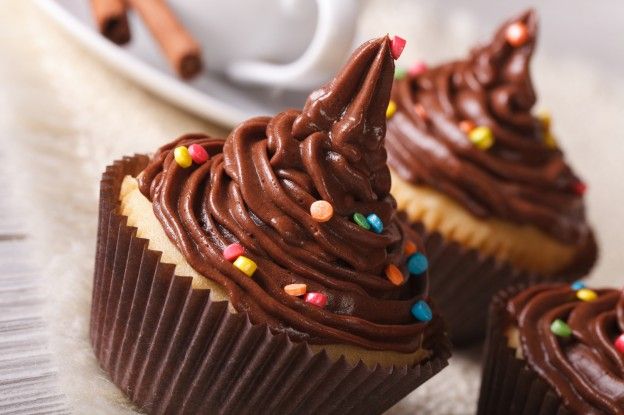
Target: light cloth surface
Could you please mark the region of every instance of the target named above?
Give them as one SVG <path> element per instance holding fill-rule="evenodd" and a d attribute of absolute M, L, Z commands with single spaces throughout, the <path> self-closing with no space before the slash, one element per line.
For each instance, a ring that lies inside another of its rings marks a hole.
<path fill-rule="evenodd" d="M 57 372 L 49 351 L 44 319 L 40 305 L 43 299 L 39 288 L 44 280 L 43 275 L 30 260 L 30 245 L 8 196 L 9 182 L 5 170 L 0 173 L 0 340 L 0 413 L 31 414 L 42 412 L 66 415 L 69 411 L 65 397 L 61 394 L 57 379 Z M 0 165 L 5 160 L 0 152 Z"/>
<path fill-rule="evenodd" d="M 194 131 L 219 132 L 218 128 L 182 112 L 137 87 L 103 65 L 64 34 L 26 0 L 4 0 L 0 5 L 0 138 L 5 155 L 3 166 L 15 196 L 11 201 L 19 209 L 16 215 L 33 248 L 31 257 L 43 277 L 35 281 L 42 286 L 32 303 L 33 308 L 41 306 L 47 323 L 50 351 L 58 368 L 58 379 L 52 374 L 44 387 L 51 391 L 61 390 L 74 413 L 134 413 L 126 400 L 98 367 L 88 342 L 88 326 L 97 215 L 98 186 L 101 173 L 107 164 L 124 155 L 150 151 L 184 132 Z M 620 255 L 624 218 L 620 208 L 624 198 L 622 181 L 624 148 L 620 140 L 624 126 L 624 84 L 579 61 L 550 60 L 541 54 L 533 70 L 542 106 L 553 109 L 554 130 L 573 165 L 590 186 L 588 195 L 590 216 L 597 229 L 601 246 L 601 258 L 591 283 L 621 285 L 620 271 L 624 268 L 624 256 Z M 442 22 L 433 20 L 427 9 L 412 2 L 375 0 L 369 3 L 362 18 L 361 38 L 391 32 L 419 41 L 409 45 L 399 63 L 405 65 L 416 56 L 439 56 L 439 50 L 448 50 L 447 56 L 464 53 L 474 39 L 475 25 L 467 16 L 451 14 Z M 450 367 L 390 410 L 394 414 L 461 414 L 474 412 L 478 389 L 480 349 L 456 353 Z M 46 338 L 42 324 L 36 342 Z M 0 411 L 5 403 L 0 394 Z"/>

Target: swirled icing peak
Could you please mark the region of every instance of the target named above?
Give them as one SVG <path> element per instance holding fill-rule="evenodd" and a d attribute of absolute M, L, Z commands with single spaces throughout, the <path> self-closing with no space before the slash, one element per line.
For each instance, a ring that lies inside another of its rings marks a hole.
<path fill-rule="evenodd" d="M 523 355 L 532 369 L 545 379 L 562 399 L 567 407 L 579 414 L 621 414 L 624 407 L 624 352 L 616 347 L 616 339 L 624 333 L 624 295 L 621 290 L 611 289 L 590 290 L 597 295 L 584 295 L 566 284 L 536 286 L 520 293 L 508 303 L 507 308 L 519 332 Z M 571 329 L 572 335 L 566 338 L 552 332 L 551 325 L 558 318 Z"/>
<path fill-rule="evenodd" d="M 199 135 L 185 136 L 161 148 L 139 178 L 140 189 L 153 203 L 154 210 L 169 237 L 198 272 L 224 287 L 235 310 L 248 312 L 253 322 L 267 323 L 274 329 L 313 343 L 349 343 L 370 349 L 412 352 L 426 344 L 431 323 L 417 322 L 411 314 L 412 305 L 426 298 L 426 275 L 416 276 L 397 286 L 384 275 L 390 265 L 407 275 L 405 246 L 411 241 L 421 247 L 418 237 L 397 219 L 394 200 L 389 193 L 390 182 L 384 146 L 385 118 L 394 69 L 388 36 L 364 43 L 333 81 L 311 94 L 302 111 L 289 110 L 272 117 L 252 118 L 235 128 L 224 141 Z M 185 169 L 176 164 L 172 149 L 193 144 L 201 144 L 211 155 L 208 162 Z M 222 257 L 223 249 L 233 243 L 243 245 L 247 257 L 258 265 L 251 279 Z M 306 284 L 308 292 L 321 293 L 316 304 L 286 293 L 284 287 L 291 284 Z M 310 205 L 319 200 L 327 201 L 333 206 L 333 217 L 319 222 L 310 214 Z M 376 216 L 376 232 L 363 228 L 351 219 L 355 213 Z"/>
<path fill-rule="evenodd" d="M 402 178 L 412 183 L 429 186 L 449 196 L 480 218 L 494 217 L 520 224 L 533 225 L 564 243 L 585 242 L 589 232 L 585 217 L 582 196 L 584 185 L 565 162 L 563 154 L 554 142 L 548 119 L 537 117 L 532 113 L 536 98 L 529 69 L 536 43 L 538 25 L 536 14 L 530 10 L 503 23 L 489 43 L 476 47 L 466 59 L 443 64 L 404 78 L 395 83 L 392 98 L 397 107 L 397 112 L 388 123 L 387 147 L 390 167 Z"/>

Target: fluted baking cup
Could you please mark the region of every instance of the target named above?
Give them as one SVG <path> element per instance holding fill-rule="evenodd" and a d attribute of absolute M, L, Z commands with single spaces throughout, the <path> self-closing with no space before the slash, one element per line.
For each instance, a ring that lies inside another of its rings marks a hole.
<path fill-rule="evenodd" d="M 307 343 L 293 341 L 283 333 L 274 333 L 264 324 L 252 324 L 247 313 L 231 313 L 225 301 L 211 301 L 210 291 L 191 288 L 191 278 L 174 275 L 174 266 L 160 262 L 160 253 L 148 249 L 148 240 L 136 237 L 136 228 L 127 226 L 126 218 L 119 213 L 118 197 L 123 177 L 128 174 L 136 176 L 148 161 L 143 155 L 124 159 L 107 168 L 102 179 L 90 336 L 97 359 L 116 385 L 144 412 L 159 414 L 247 414 L 369 414 L 381 413 L 446 366 L 450 355 L 447 343 L 433 346 L 433 357 L 417 364 L 399 367 L 366 366 L 362 361 L 355 365 L 349 364 L 344 357 L 332 360 L 325 351 L 313 352 Z"/>
<path fill-rule="evenodd" d="M 481 253 L 477 250 L 467 248 L 458 243 L 446 239 L 438 232 L 427 232 L 422 222 L 411 225 L 422 236 L 429 262 L 429 292 L 448 326 L 453 343 L 458 346 L 464 346 L 483 339 L 486 331 L 488 306 L 494 295 L 507 287 L 521 284 L 530 285 L 547 281 L 559 281 L 572 282 L 583 275 L 578 272 L 568 272 L 563 275 L 550 277 L 520 270 L 509 263 Z"/>
<path fill-rule="evenodd" d="M 516 349 L 508 345 L 506 331 L 513 323 L 505 308 L 508 300 L 527 287 L 527 285 L 521 285 L 504 290 L 495 296 L 490 307 L 484 366 L 477 415 L 509 414 L 562 415 L 571 414 L 554 390 L 535 372 L 529 368 L 525 360 L 516 357 Z"/>

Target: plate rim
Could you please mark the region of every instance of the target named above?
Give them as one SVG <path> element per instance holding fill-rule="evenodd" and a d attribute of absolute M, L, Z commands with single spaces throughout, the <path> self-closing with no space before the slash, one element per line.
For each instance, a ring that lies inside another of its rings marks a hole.
<path fill-rule="evenodd" d="M 55 0 L 34 0 L 40 9 L 78 42 L 110 67 L 145 89 L 172 103 L 181 108 L 201 117 L 215 122 L 224 127 L 233 127 L 248 117 L 234 106 L 227 104 L 208 94 L 201 92 L 180 80 L 157 69 L 104 38 L 85 24 Z"/>

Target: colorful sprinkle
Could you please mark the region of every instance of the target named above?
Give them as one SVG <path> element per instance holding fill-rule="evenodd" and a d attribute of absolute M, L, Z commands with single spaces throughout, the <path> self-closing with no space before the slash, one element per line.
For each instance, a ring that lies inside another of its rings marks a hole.
<path fill-rule="evenodd" d="M 424 73 L 428 70 L 428 67 L 426 63 L 422 61 L 417 61 L 412 64 L 408 70 L 408 75 L 409 73 L 410 77 L 415 77 L 420 75 Z"/>
<path fill-rule="evenodd" d="M 554 135 L 549 131 L 548 131 L 544 133 L 544 144 L 550 149 L 555 149 L 559 146 L 558 145 L 557 141 Z"/>
<path fill-rule="evenodd" d="M 417 301 L 411 308 L 411 313 L 416 319 L 420 321 L 425 322 L 431 321 L 432 317 L 432 313 L 431 309 L 427 303 L 422 300 Z"/>
<path fill-rule="evenodd" d="M 323 200 L 319 200 L 312 203 L 310 207 L 310 213 L 313 219 L 318 222 L 325 222 L 329 221 L 332 217 L 334 212 L 333 207 L 329 202 Z"/>
<path fill-rule="evenodd" d="M 410 240 L 407 240 L 404 249 L 404 254 L 407 256 L 409 256 L 417 252 L 417 247 L 415 243 L 414 245 L 414 242 Z"/>
<path fill-rule="evenodd" d="M 478 148 L 482 150 L 486 150 L 490 148 L 494 143 L 494 138 L 492 132 L 490 128 L 486 126 L 480 126 L 471 130 L 468 134 L 468 136 L 472 143 Z"/>
<path fill-rule="evenodd" d="M 394 101 L 390 100 L 386 111 L 386 116 L 389 120 L 394 115 L 397 109 L 396 103 Z"/>
<path fill-rule="evenodd" d="M 576 295 L 579 300 L 589 302 L 596 300 L 598 297 L 595 291 L 589 289 L 583 288 L 576 291 Z"/>
<path fill-rule="evenodd" d="M 393 264 L 389 264 L 386 268 L 385 270 L 385 274 L 388 280 L 392 283 L 397 286 L 402 285 L 405 281 L 405 277 L 398 267 L 397 266 Z"/>
<path fill-rule="evenodd" d="M 354 213 L 353 215 L 353 219 L 356 224 L 363 228 L 367 230 L 370 230 L 370 225 L 366 218 L 363 214 L 359 213 Z"/>
<path fill-rule="evenodd" d="M 621 334 L 621 335 L 617 337 L 614 343 L 615 348 L 621 353 L 624 354 L 624 334 Z"/>
<path fill-rule="evenodd" d="M 418 116 L 422 119 L 426 121 L 428 119 L 428 115 L 426 110 L 425 109 L 422 105 L 423 104 L 416 104 L 414 108 L 415 111 Z"/>
<path fill-rule="evenodd" d="M 415 253 L 408 258 L 407 265 L 410 274 L 418 275 L 424 273 L 428 268 L 428 261 L 425 255 L 419 253 Z"/>
<path fill-rule="evenodd" d="M 207 151 L 200 145 L 196 144 L 192 144 L 188 147 L 188 151 L 193 161 L 197 164 L 202 164 L 206 162 L 209 158 L 209 155 Z"/>
<path fill-rule="evenodd" d="M 407 70 L 406 69 L 397 67 L 395 70 L 394 77 L 395 80 L 400 80 L 404 78 L 407 74 Z"/>
<path fill-rule="evenodd" d="M 325 307 L 327 303 L 327 297 L 325 294 L 318 292 L 310 292 L 306 294 L 304 298 L 305 302 L 312 304 L 321 308 Z"/>
<path fill-rule="evenodd" d="M 566 338 L 571 336 L 572 332 L 571 328 L 569 327 L 567 323 L 560 319 L 555 319 L 552 323 L 550 327 L 551 332 L 556 335 L 560 337 L 564 337 Z"/>
<path fill-rule="evenodd" d="M 469 120 L 464 120 L 460 122 L 459 125 L 460 130 L 466 134 L 468 134 L 476 127 L 475 123 Z"/>
<path fill-rule="evenodd" d="M 245 249 L 244 248 L 241 244 L 237 243 L 235 243 L 228 245 L 223 251 L 223 255 L 225 259 L 231 262 L 235 260 L 237 258 L 245 253 Z"/>
<path fill-rule="evenodd" d="M 578 180 L 574 182 L 573 182 L 571 186 L 573 192 L 578 195 L 581 196 L 585 194 L 587 190 L 587 185 L 583 182 L 579 180 Z"/>
<path fill-rule="evenodd" d="M 254 273 L 256 271 L 257 267 L 256 263 L 252 260 L 246 257 L 241 255 L 234 261 L 233 265 L 248 276 L 251 277 Z"/>
<path fill-rule="evenodd" d="M 574 281 L 570 286 L 571 289 L 575 291 L 585 288 L 586 288 L 586 284 L 581 281 Z"/>
<path fill-rule="evenodd" d="M 371 229 L 376 233 L 378 234 L 382 233 L 383 229 L 383 223 L 379 216 L 374 213 L 370 213 L 366 218 L 369 224 Z"/>
<path fill-rule="evenodd" d="M 191 156 L 187 147 L 183 146 L 179 146 L 174 149 L 174 156 L 175 160 L 179 166 L 183 168 L 187 168 L 191 166 L 193 161 Z"/>
<path fill-rule="evenodd" d="M 295 283 L 293 284 L 289 284 L 285 286 L 284 285 L 284 290 L 288 295 L 295 296 L 301 296 L 305 294 L 306 294 L 307 289 L 307 285 L 302 283 Z"/>
<path fill-rule="evenodd" d="M 544 131 L 549 131 L 551 127 L 552 119 L 550 113 L 546 111 L 540 111 L 537 115 L 537 117 L 541 124 Z"/>
<path fill-rule="evenodd" d="M 395 35 L 391 41 L 391 51 L 392 57 L 396 60 L 397 58 L 398 60 L 401 55 L 404 49 L 406 44 L 406 40 L 400 37 Z"/>
<path fill-rule="evenodd" d="M 525 24 L 517 22 L 508 26 L 505 33 L 505 37 L 507 41 L 511 46 L 516 47 L 522 46 L 527 40 L 529 35 L 528 30 Z"/>

